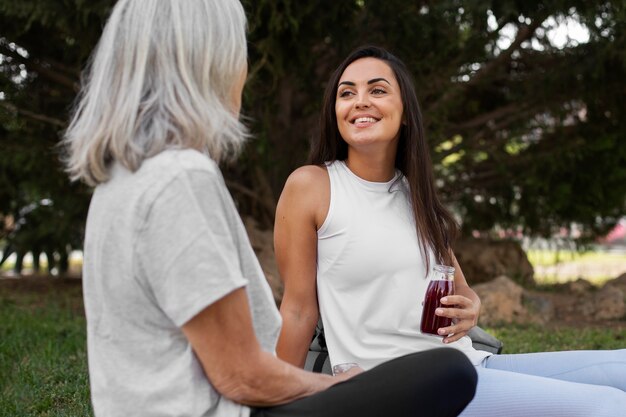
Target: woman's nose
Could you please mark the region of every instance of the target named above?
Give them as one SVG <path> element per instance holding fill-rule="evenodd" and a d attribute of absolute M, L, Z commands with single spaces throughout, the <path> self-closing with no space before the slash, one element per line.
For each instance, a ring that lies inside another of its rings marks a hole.
<path fill-rule="evenodd" d="M 357 94 L 357 99 L 355 103 L 355 107 L 358 108 L 366 108 L 370 106 L 370 103 L 369 98 L 367 94 Z"/>

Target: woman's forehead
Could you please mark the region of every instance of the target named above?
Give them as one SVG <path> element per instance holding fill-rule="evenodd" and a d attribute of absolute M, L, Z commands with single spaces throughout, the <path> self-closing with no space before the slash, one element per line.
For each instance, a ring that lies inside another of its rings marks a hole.
<path fill-rule="evenodd" d="M 356 82 L 364 81 L 366 82 L 373 79 L 383 78 L 390 83 L 397 82 L 393 71 L 389 65 L 384 61 L 377 58 L 369 57 L 365 57 L 357 60 L 348 65 L 341 76 L 339 82 L 347 81 Z"/>

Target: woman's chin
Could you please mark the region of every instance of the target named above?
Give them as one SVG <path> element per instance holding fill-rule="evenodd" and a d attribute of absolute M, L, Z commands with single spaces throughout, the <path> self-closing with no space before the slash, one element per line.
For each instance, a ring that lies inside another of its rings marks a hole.
<path fill-rule="evenodd" d="M 347 146 L 355 148 L 372 147 L 379 147 L 383 148 L 393 143 L 396 138 L 382 138 L 372 132 L 371 134 L 366 134 L 354 135 L 347 139 L 344 138 L 344 141 L 349 145 Z"/>

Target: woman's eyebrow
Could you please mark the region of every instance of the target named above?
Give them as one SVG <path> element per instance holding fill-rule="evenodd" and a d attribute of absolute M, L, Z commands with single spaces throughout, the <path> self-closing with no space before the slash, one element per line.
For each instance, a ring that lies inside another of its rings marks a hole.
<path fill-rule="evenodd" d="M 380 78 L 375 78 L 368 81 L 367 83 L 368 85 L 373 84 L 378 82 L 383 81 L 390 85 L 391 85 L 389 81 L 382 77 L 378 77 Z M 354 82 L 350 81 L 343 81 L 338 84 L 338 86 L 344 85 L 353 86 L 357 85 Z"/>
<path fill-rule="evenodd" d="M 389 81 L 384 78 L 380 77 L 379 78 L 375 78 L 368 81 L 367 83 L 368 85 L 382 81 L 386 82 L 387 84 L 391 85 Z"/>

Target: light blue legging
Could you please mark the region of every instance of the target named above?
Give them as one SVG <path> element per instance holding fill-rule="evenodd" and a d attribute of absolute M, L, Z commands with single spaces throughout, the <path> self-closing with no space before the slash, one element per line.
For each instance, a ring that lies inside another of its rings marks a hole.
<path fill-rule="evenodd" d="M 522 354 L 494 355 L 488 358 L 480 365 L 476 367 L 478 374 L 478 383 L 475 397 L 463 412 L 461 417 L 626 417 L 626 349 L 607 351 L 571 351 Z"/>

